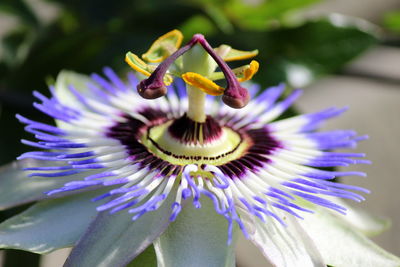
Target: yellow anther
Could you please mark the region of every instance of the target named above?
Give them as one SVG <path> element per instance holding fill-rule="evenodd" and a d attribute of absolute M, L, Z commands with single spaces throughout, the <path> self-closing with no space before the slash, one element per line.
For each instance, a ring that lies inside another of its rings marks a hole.
<path fill-rule="evenodd" d="M 207 94 L 215 96 L 222 95 L 225 89 L 212 81 L 201 75 L 197 73 L 191 72 L 187 72 L 182 75 L 183 80 L 188 84 L 190 85 L 198 88 Z"/>
<path fill-rule="evenodd" d="M 171 85 L 173 81 L 173 77 L 170 75 L 166 74 L 163 78 L 163 81 L 166 86 L 167 86 Z"/>
<path fill-rule="evenodd" d="M 131 67 L 138 72 L 148 77 L 154 70 L 156 66 L 147 64 L 134 54 L 130 52 L 129 51 L 126 55 L 125 60 L 129 65 Z M 170 75 L 166 74 L 163 79 L 165 85 L 170 85 L 173 81 L 173 77 Z"/>
<path fill-rule="evenodd" d="M 176 51 L 180 46 L 182 42 L 183 38 L 182 33 L 178 30 L 173 30 L 165 34 L 160 37 L 153 43 L 148 51 L 142 55 L 142 58 L 147 61 L 153 63 L 157 63 L 162 61 Z"/>
<path fill-rule="evenodd" d="M 238 78 L 239 83 L 240 82 L 243 82 L 251 79 L 258 71 L 259 67 L 259 63 L 257 61 L 253 60 L 250 63 L 249 67 L 244 69 L 243 73 L 243 77 Z"/>
<path fill-rule="evenodd" d="M 251 64 L 246 65 L 233 69 L 232 70 L 236 77 L 239 82 L 243 82 L 251 79 L 258 70 L 259 68 L 259 64 L 257 61 L 253 60 L 249 63 Z M 208 77 L 212 80 L 217 80 L 224 79 L 225 77 L 223 73 L 224 72 L 214 72 Z"/>
<path fill-rule="evenodd" d="M 215 49 L 218 55 L 219 54 L 226 62 L 232 61 L 248 59 L 254 57 L 258 55 L 258 50 L 248 51 L 236 50 L 227 45 L 222 45 Z"/>
<path fill-rule="evenodd" d="M 150 76 L 151 74 L 148 70 L 148 65 L 137 56 L 134 54 L 130 52 L 129 51 L 126 55 L 125 60 L 129 65 L 131 67 L 135 70 L 145 75 L 146 76 Z"/>

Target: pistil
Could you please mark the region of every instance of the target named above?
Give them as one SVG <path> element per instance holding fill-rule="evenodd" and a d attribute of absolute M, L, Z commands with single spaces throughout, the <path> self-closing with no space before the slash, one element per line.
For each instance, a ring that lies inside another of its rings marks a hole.
<path fill-rule="evenodd" d="M 190 85 L 187 85 L 188 105 L 187 116 L 193 120 L 197 122 L 205 122 L 206 118 L 205 107 L 205 99 L 206 95 L 205 93 Z"/>
<path fill-rule="evenodd" d="M 233 72 L 220 56 L 214 50 L 208 43 L 203 35 L 199 34 L 195 34 L 189 42 L 170 56 L 160 64 L 148 79 L 141 81 L 137 87 L 139 94 L 146 99 L 152 99 L 160 97 L 166 94 L 167 89 L 163 81 L 163 79 L 168 69 L 178 57 L 185 54 L 183 62 L 183 72 L 192 72 L 197 73 L 206 77 L 210 76 L 218 64 L 225 77 L 227 82 L 227 86 L 224 90 L 222 99 L 224 103 L 233 108 L 241 108 L 247 105 L 249 99 L 249 95 L 246 89 L 241 86 Z M 203 123 L 206 119 L 205 108 L 205 93 L 190 85 L 187 86 L 188 98 L 188 107 L 187 116 L 194 121 Z"/>
<path fill-rule="evenodd" d="M 220 68 L 222 72 L 223 72 L 227 82 L 227 87 L 224 92 L 222 99 L 224 103 L 233 108 L 242 108 L 248 104 L 249 100 L 249 93 L 245 88 L 241 87 L 239 82 L 237 81 L 236 77 L 233 72 L 221 57 L 216 54 L 214 50 L 209 44 L 206 40 L 203 35 L 196 34 L 198 41 L 201 45 L 209 54 L 213 58 Z"/>
<path fill-rule="evenodd" d="M 167 93 L 167 89 L 163 81 L 163 78 L 171 64 L 180 56 L 185 53 L 189 50 L 197 43 L 197 39 L 192 38 L 192 40 L 175 52 L 160 64 L 158 66 L 155 71 L 151 74 L 149 78 L 143 80 L 138 84 L 137 88 L 138 92 L 143 98 L 148 99 L 154 99 L 163 96 Z"/>

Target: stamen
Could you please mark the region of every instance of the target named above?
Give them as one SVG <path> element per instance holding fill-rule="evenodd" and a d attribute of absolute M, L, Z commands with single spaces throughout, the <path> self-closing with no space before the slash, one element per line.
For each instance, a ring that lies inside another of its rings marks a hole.
<path fill-rule="evenodd" d="M 237 50 L 227 45 L 220 45 L 219 47 L 215 49 L 215 51 L 223 60 L 227 62 L 232 61 L 248 59 L 254 57 L 258 55 L 258 50 L 246 51 Z"/>
<path fill-rule="evenodd" d="M 207 94 L 215 96 L 222 95 L 225 89 L 221 87 L 212 81 L 197 73 L 193 72 L 187 72 L 182 75 L 183 80 L 188 84 L 200 89 L 201 90 Z"/>
<path fill-rule="evenodd" d="M 239 82 L 243 82 L 252 79 L 253 76 L 258 72 L 259 64 L 257 61 L 253 60 L 249 64 L 239 67 L 232 69 L 232 70 Z M 213 81 L 218 80 L 224 79 L 225 77 L 223 72 L 215 72 L 213 73 L 207 77 Z"/>
<path fill-rule="evenodd" d="M 238 80 L 239 82 L 243 82 L 251 79 L 257 72 L 259 68 L 259 63 L 257 61 L 253 60 L 250 63 L 249 68 L 245 68 L 244 70 L 243 77 L 239 78 Z"/>
<path fill-rule="evenodd" d="M 136 55 L 130 52 L 128 52 L 125 57 L 125 62 L 132 68 L 136 71 L 148 77 L 149 77 L 154 70 L 155 70 L 155 66 L 153 65 L 149 65 L 147 64 L 143 61 Z M 163 79 L 165 85 L 170 85 L 173 81 L 173 79 L 171 75 L 165 75 Z"/>
<path fill-rule="evenodd" d="M 168 57 L 180 47 L 183 37 L 182 33 L 177 30 L 173 30 L 158 38 L 151 46 L 149 50 L 144 54 L 143 53 L 142 58 L 149 62 L 156 63 L 160 62 Z"/>

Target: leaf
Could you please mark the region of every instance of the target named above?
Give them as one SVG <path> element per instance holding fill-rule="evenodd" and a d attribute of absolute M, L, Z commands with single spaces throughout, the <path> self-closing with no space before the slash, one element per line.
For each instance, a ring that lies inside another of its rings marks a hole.
<path fill-rule="evenodd" d="M 389 12 L 384 15 L 384 24 L 386 28 L 394 32 L 400 33 L 400 10 L 396 10 L 398 11 L 393 11 Z"/>
<path fill-rule="evenodd" d="M 375 31 L 376 27 L 369 23 L 344 16 L 339 15 L 335 15 L 330 17 L 307 22 L 300 26 L 292 28 L 284 28 L 262 33 L 256 32 L 239 34 L 243 39 L 247 40 L 247 45 L 242 49 L 250 49 L 259 48 L 261 54 L 255 59 L 261 63 L 259 74 L 255 76 L 255 80 L 259 81 L 265 86 L 275 85 L 283 81 L 288 82 L 291 86 L 298 87 L 304 86 L 321 76 L 338 70 L 351 60 L 376 43 Z M 262 64 L 264 61 L 266 65 Z"/>
<path fill-rule="evenodd" d="M 79 174 L 75 175 L 54 178 L 38 177 L 27 177 L 27 172 L 22 170 L 23 168 L 28 167 L 37 166 L 54 165 L 54 162 L 49 162 L 30 159 L 24 159 L 22 160 L 13 162 L 0 168 L 0 210 L 2 210 L 15 206 L 43 199 L 50 198 L 43 192 L 63 186 L 67 182 L 75 180 L 79 180 Z M 52 196 L 52 198 L 62 196 L 61 194 Z M 76 193 L 75 191 L 70 193 Z"/>
<path fill-rule="evenodd" d="M 278 0 L 262 1 L 254 3 L 237 0 L 232 0 L 229 4 L 225 6 L 229 13 L 234 15 L 236 19 L 235 22 L 240 26 L 247 29 L 262 30 L 268 29 L 273 21 L 278 21 L 283 19 L 285 15 L 289 12 L 309 5 L 320 1 L 318 0 Z"/>
<path fill-rule="evenodd" d="M 201 15 L 195 15 L 186 20 L 185 22 L 178 27 L 186 38 L 187 38 L 194 35 L 195 34 L 200 32 L 206 36 L 211 36 L 215 34 L 217 30 L 216 28 L 210 20 L 210 19 L 205 16 Z"/>
<path fill-rule="evenodd" d="M 30 7 L 25 1 L 21 0 L 2 0 L 0 3 L 0 12 L 9 13 L 16 15 L 19 18 L 21 22 L 25 23 L 27 25 L 34 26 L 38 26 L 39 22 L 36 16 Z"/>
<path fill-rule="evenodd" d="M 2 57 L 0 60 L 4 62 L 9 68 L 14 68 L 23 62 L 29 52 L 29 49 L 33 41 L 35 36 L 28 27 L 18 27 L 10 32 L 2 38 L 1 43 L 2 53 Z"/>
<path fill-rule="evenodd" d="M 331 213 L 321 209 L 319 209 L 315 214 L 306 214 L 305 219 L 299 222 L 311 237 L 315 243 L 327 264 L 337 267 L 353 266 L 358 267 L 374 267 L 378 266 L 383 267 L 400 266 L 400 259 L 379 247 L 356 230 L 352 229 L 347 223 Z"/>
<path fill-rule="evenodd" d="M 58 249 L 73 246 L 83 234 L 97 213 L 96 208 L 100 203 L 91 201 L 91 199 L 105 192 L 104 189 L 74 195 L 52 200 L 46 200 L 34 205 L 25 211 L 11 218 L 0 224 L 0 248 L 10 248 L 24 250 L 42 254 L 51 252 Z"/>
<path fill-rule="evenodd" d="M 227 222 L 223 216 L 216 213 L 212 202 L 208 199 L 203 199 L 201 203 L 202 207 L 199 209 L 194 208 L 190 203 L 186 204 L 177 218 L 163 234 L 154 243 L 159 267 L 188 266 L 200 266 L 215 267 L 234 266 L 234 244 L 227 245 L 228 231 L 228 226 Z"/>
<path fill-rule="evenodd" d="M 132 215 L 125 210 L 114 214 L 106 212 L 101 212 L 91 224 L 89 228 L 72 251 L 64 266 L 66 267 L 75 266 L 91 266 L 106 267 L 110 266 L 117 267 L 122 267 L 126 265 L 143 251 L 168 227 L 171 210 L 171 205 L 174 198 L 172 193 L 157 211 L 148 212 L 136 221 L 131 221 Z"/>
<path fill-rule="evenodd" d="M 226 33 L 232 33 L 235 25 L 236 25 L 243 29 L 260 31 L 269 29 L 274 23 L 276 26 L 276 22 L 283 22 L 286 15 L 290 12 L 320 1 L 321 0 L 280 0 L 258 1 L 227 0 L 223 1 L 202 0 L 192 0 L 193 3 L 200 6 L 204 9 L 208 16 L 212 18 L 222 31 Z"/>
<path fill-rule="evenodd" d="M 227 34 L 231 34 L 234 32 L 234 28 L 228 17 L 223 10 L 216 5 L 215 0 L 214 2 L 204 5 L 204 10 L 206 14 L 210 17 L 218 28 L 223 32 Z"/>

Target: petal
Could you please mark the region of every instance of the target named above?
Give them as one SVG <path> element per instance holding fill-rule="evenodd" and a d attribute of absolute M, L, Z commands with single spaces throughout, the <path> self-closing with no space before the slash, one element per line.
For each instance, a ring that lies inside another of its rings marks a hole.
<path fill-rule="evenodd" d="M 28 173 L 22 168 L 33 166 L 50 166 L 54 165 L 54 162 L 48 162 L 40 160 L 30 159 L 23 159 L 25 160 L 16 161 L 0 168 L 0 210 L 2 210 L 15 206 L 46 198 L 49 198 L 44 192 L 61 186 L 70 181 L 78 179 L 79 174 L 70 176 L 58 177 L 55 179 L 43 177 L 28 177 Z M 59 195 L 55 197 L 60 197 L 63 195 Z"/>
<path fill-rule="evenodd" d="M 384 250 L 376 245 L 357 231 L 352 229 L 347 223 L 339 219 L 335 215 L 320 209 L 315 214 L 307 215 L 301 223 L 306 231 L 311 237 L 318 248 L 327 264 L 337 267 L 353 266 L 372 267 L 381 266 L 383 267 L 400 266 L 400 259 Z"/>
<path fill-rule="evenodd" d="M 174 222 L 170 226 L 164 234 L 154 242 L 159 267 L 188 266 L 203 266 L 212 267 L 235 266 L 234 251 L 234 244 L 226 245 L 228 237 L 227 230 L 228 225 L 224 217 L 216 214 L 212 202 L 208 199 L 203 199 L 201 203 L 202 207 L 199 209 L 194 208 L 193 205 L 187 204 Z"/>
<path fill-rule="evenodd" d="M 97 212 L 95 207 L 99 204 L 90 200 L 97 195 L 105 192 L 101 190 L 61 198 L 56 200 L 48 200 L 34 205 L 25 211 L 7 220 L 0 225 L 0 248 L 11 248 L 29 251 L 42 254 L 50 252 L 61 248 L 70 247 L 74 245 L 87 228 Z"/>
<path fill-rule="evenodd" d="M 82 105 L 79 101 L 76 101 L 76 98 L 69 88 L 71 86 L 75 88 L 84 94 L 89 93 L 88 84 L 94 82 L 89 78 L 91 77 L 81 74 L 72 71 L 62 70 L 57 76 L 56 81 L 54 87 L 55 88 L 54 93 L 57 98 L 62 100 L 64 104 L 67 104 L 72 107 L 76 108 L 80 108 L 86 109 L 86 107 Z"/>
<path fill-rule="evenodd" d="M 257 217 L 254 221 L 249 221 L 247 216 L 241 216 L 247 227 L 255 227 L 255 232 L 250 237 L 252 242 L 257 246 L 264 255 L 274 266 L 285 267 L 297 266 L 308 267 L 324 267 L 326 266 L 317 248 L 311 239 L 300 225 L 296 219 L 289 215 L 285 217 L 286 227 L 282 225 L 276 220 L 270 219 L 265 222 L 261 222 Z M 279 210 L 274 212 L 279 214 Z M 279 216 L 283 218 L 285 216 Z"/>
<path fill-rule="evenodd" d="M 359 231 L 368 236 L 372 236 L 377 235 L 384 231 L 390 227 L 390 220 L 376 216 L 370 214 L 364 210 L 350 206 L 347 202 L 338 198 L 334 198 L 333 202 L 346 208 L 346 215 L 344 216 L 334 213 L 334 215 L 338 215 L 336 217 L 346 222 L 355 228 Z"/>
<path fill-rule="evenodd" d="M 165 230 L 169 223 L 170 209 L 174 196 L 170 195 L 160 208 L 156 211 L 148 212 L 136 221 L 132 221 L 132 214 L 123 211 L 113 214 L 106 212 L 101 212 L 92 223 L 89 228 L 72 251 L 64 266 L 66 267 L 73 266 L 105 266 L 121 267 L 126 265 L 143 251 Z"/>

